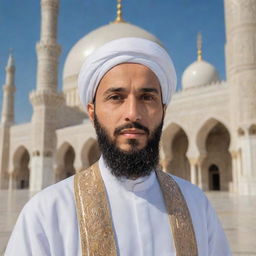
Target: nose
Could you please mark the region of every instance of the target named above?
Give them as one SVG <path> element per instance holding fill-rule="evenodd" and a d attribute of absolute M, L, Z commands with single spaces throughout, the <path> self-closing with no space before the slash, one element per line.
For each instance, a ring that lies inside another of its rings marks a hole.
<path fill-rule="evenodd" d="M 139 103 L 135 96 L 131 97 L 128 97 L 126 104 L 125 115 L 125 121 L 134 122 L 142 121 L 141 120 L 141 116 Z"/>

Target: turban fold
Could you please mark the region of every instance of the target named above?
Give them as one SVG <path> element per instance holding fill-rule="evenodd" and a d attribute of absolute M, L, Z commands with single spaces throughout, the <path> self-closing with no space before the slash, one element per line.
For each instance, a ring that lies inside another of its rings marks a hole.
<path fill-rule="evenodd" d="M 177 81 L 175 69 L 172 61 L 166 50 L 162 48 L 159 44 L 149 40 L 140 38 L 121 38 L 109 42 L 100 47 L 87 57 L 81 68 L 78 78 L 78 88 L 79 94 L 82 104 L 86 107 L 88 103 L 92 102 L 94 98 L 96 90 L 102 78 L 110 69 L 119 64 L 124 63 L 135 63 L 145 65 L 154 72 L 158 79 L 161 87 L 162 97 L 163 104 L 168 104 L 175 91 Z"/>

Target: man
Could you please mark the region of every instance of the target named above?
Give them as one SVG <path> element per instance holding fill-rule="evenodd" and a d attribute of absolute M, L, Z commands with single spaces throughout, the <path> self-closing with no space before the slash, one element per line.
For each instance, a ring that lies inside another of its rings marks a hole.
<path fill-rule="evenodd" d="M 6 255 L 124 255 L 132 256 L 141 255 L 192 255 L 201 255 L 224 256 L 231 255 L 225 236 L 215 213 L 201 190 L 188 182 L 163 172 L 159 168 L 159 144 L 166 108 L 176 87 L 176 74 L 170 57 L 162 47 L 155 43 L 144 39 L 134 38 L 122 38 L 105 44 L 88 57 L 81 69 L 78 84 L 82 103 L 87 107 L 88 114 L 95 128 L 102 155 L 98 163 L 72 177 L 47 188 L 32 198 L 22 210 L 6 250 Z"/>

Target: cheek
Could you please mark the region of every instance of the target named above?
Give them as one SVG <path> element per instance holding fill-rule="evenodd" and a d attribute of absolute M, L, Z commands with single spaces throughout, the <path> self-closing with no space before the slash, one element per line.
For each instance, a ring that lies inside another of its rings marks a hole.
<path fill-rule="evenodd" d="M 98 118 L 103 122 L 105 122 L 101 124 L 107 123 L 105 125 L 112 126 L 118 125 L 118 121 L 119 123 L 122 118 L 124 112 L 125 114 L 125 112 L 124 108 L 120 107 L 112 106 L 114 104 L 105 104 L 104 107 L 96 108 L 96 113 Z"/>
<path fill-rule="evenodd" d="M 114 115 L 112 115 L 108 112 L 104 111 L 101 111 L 97 109 L 96 113 L 97 117 L 98 120 L 101 125 L 107 130 L 108 133 L 112 138 L 115 127 L 115 122 Z"/>
<path fill-rule="evenodd" d="M 154 127 L 159 124 L 162 121 L 163 117 L 163 111 L 161 110 L 162 111 L 156 110 L 151 110 L 150 112 L 149 110 L 147 117 L 147 121 L 150 127 L 156 128 Z"/>

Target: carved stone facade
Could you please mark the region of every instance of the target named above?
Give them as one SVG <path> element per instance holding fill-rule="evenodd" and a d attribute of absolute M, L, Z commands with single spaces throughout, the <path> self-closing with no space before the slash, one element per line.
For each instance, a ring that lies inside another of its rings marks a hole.
<path fill-rule="evenodd" d="M 246 193 L 255 193 L 256 177 L 256 142 L 255 135 L 250 133 L 250 127 L 253 127 L 256 123 L 256 43 L 256 1 L 252 0 L 239 1 L 237 0 L 225 0 L 226 14 L 226 21 L 227 25 L 226 29 L 227 39 L 226 50 L 228 62 L 227 63 L 228 81 L 232 87 L 231 94 L 230 111 L 232 119 L 232 129 L 235 136 L 235 141 L 232 150 L 240 153 L 236 155 L 237 161 L 241 161 L 240 167 L 243 169 L 237 170 L 238 174 L 237 185 L 239 191 L 243 191 Z"/>
<path fill-rule="evenodd" d="M 225 14 L 227 42 L 225 49 L 226 53 L 227 81 L 207 83 L 185 88 L 175 94 L 171 103 L 167 110 L 161 143 L 161 164 L 164 170 L 189 180 L 205 190 L 226 190 L 242 194 L 256 194 L 256 16 L 256 0 L 225 0 Z M 35 89 L 30 95 L 30 99 L 33 106 L 33 115 L 30 123 L 19 125 L 12 125 L 13 117 L 14 85 L 11 89 L 7 84 L 14 84 L 14 68 L 6 70 L 8 83 L 4 86 L 4 97 L 2 113 L 2 123 L 0 129 L 0 188 L 24 188 L 28 187 L 32 190 L 39 190 L 46 186 L 65 178 L 91 165 L 99 156 L 99 151 L 94 130 L 80 104 L 75 85 L 77 74 L 71 63 L 65 66 L 73 69 L 64 71 L 70 75 L 63 76 L 64 91 L 60 93 L 57 89 L 58 59 L 60 54 L 60 47 L 57 42 L 57 24 L 59 0 L 41 0 L 41 34 L 40 41 L 36 47 L 38 59 L 37 84 Z M 98 46 L 102 39 L 98 38 L 99 34 L 104 30 L 110 38 L 115 37 L 113 30 L 120 36 L 127 29 L 129 33 L 136 33 L 157 40 L 154 36 L 130 24 L 121 23 L 109 25 L 94 31 L 78 42 L 79 47 L 85 43 L 91 50 L 92 43 Z M 74 47 L 73 55 L 67 58 L 77 64 L 75 59 L 79 57 L 79 49 Z M 203 67 L 202 62 L 195 64 Z M 207 64 L 209 69 L 213 68 Z"/>

